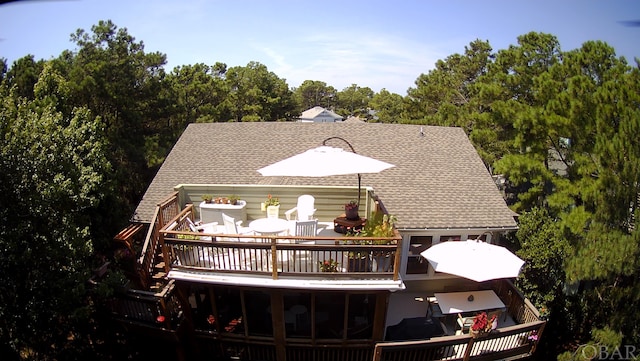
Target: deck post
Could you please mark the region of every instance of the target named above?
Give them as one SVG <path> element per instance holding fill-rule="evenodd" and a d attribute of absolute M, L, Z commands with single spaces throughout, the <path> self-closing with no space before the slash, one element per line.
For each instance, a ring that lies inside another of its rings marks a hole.
<path fill-rule="evenodd" d="M 278 277 L 278 266 L 277 245 L 277 239 L 275 238 L 270 238 L 271 242 L 271 251 L 272 273 L 272 279 L 277 281 Z"/>
<path fill-rule="evenodd" d="M 470 357 L 471 352 L 473 347 L 474 342 L 474 338 L 472 337 L 470 337 L 468 342 L 465 351 L 463 358 L 464 361 L 468 361 Z"/>

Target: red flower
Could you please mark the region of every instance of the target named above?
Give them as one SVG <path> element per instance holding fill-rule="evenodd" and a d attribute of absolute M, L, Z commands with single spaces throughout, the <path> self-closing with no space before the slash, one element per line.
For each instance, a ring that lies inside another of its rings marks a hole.
<path fill-rule="evenodd" d="M 482 312 L 478 314 L 475 317 L 471 326 L 471 329 L 475 331 L 487 331 L 491 329 L 492 324 L 496 317 L 494 314 L 491 319 L 488 318 L 486 312 Z"/>
<path fill-rule="evenodd" d="M 276 206 L 280 204 L 279 199 L 280 198 L 274 197 L 270 194 L 268 194 L 266 202 L 264 202 L 265 204 L 265 206 Z"/>
<path fill-rule="evenodd" d="M 330 260 L 318 261 L 320 267 L 320 271 L 323 272 L 338 272 L 338 267 L 339 263 L 338 262 L 333 260 L 334 259 L 328 259 Z"/>
<path fill-rule="evenodd" d="M 479 314 L 474 318 L 471 328 L 472 330 L 477 331 L 484 330 L 486 326 L 487 322 L 487 317 L 485 312 L 483 312 Z"/>

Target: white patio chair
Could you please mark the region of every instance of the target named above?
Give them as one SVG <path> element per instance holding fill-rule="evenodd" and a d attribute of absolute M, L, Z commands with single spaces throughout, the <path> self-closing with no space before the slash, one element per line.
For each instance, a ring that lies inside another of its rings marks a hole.
<path fill-rule="evenodd" d="M 286 219 L 289 220 L 306 221 L 311 220 L 316 210 L 314 207 L 315 200 L 313 196 L 304 194 L 298 197 L 297 205 L 293 208 L 286 211 L 285 214 Z M 295 212 L 295 217 L 292 218 L 292 216 Z"/>
<path fill-rule="evenodd" d="M 317 229 L 318 221 L 316 220 L 310 220 L 306 221 L 295 221 L 295 236 L 308 237 L 315 237 L 317 233 Z"/>
<path fill-rule="evenodd" d="M 295 252 L 292 256 L 292 259 L 294 263 L 294 269 L 302 271 L 307 271 L 314 272 L 317 267 L 317 257 L 314 257 L 312 252 L 306 250 L 302 250 L 297 253 L 301 256 L 296 260 Z M 312 220 L 310 221 L 295 221 L 294 235 L 302 237 L 315 237 L 317 233 L 318 220 Z M 315 240 L 311 239 L 296 239 L 294 243 L 301 244 L 315 244 Z M 303 266 L 302 264 L 298 265 L 297 261 L 303 262 L 307 263 Z"/>
<path fill-rule="evenodd" d="M 225 229 L 225 233 L 229 234 L 246 235 L 251 235 L 255 233 L 248 227 L 241 227 L 242 221 L 235 221 L 234 218 L 222 213 L 223 222 Z M 230 241 L 240 241 L 247 242 L 253 240 L 249 238 L 232 237 L 228 237 L 227 240 Z"/>
<path fill-rule="evenodd" d="M 460 326 L 460 330 L 459 330 L 461 334 L 468 333 L 473 323 L 474 317 L 476 316 L 470 317 L 463 317 L 462 314 L 458 313 L 457 324 L 459 328 Z"/>
<path fill-rule="evenodd" d="M 242 221 L 235 221 L 234 218 L 223 213 L 221 214 L 226 233 L 232 235 L 251 235 L 256 234 L 248 227 L 242 227 L 241 225 Z M 236 259 L 241 267 L 246 267 L 251 270 L 254 265 L 250 262 L 252 261 L 250 251 L 248 255 L 246 249 L 239 249 L 234 251 L 232 257 Z M 250 242 L 256 240 L 252 238 L 234 237 L 226 237 L 224 240 L 234 242 Z"/>

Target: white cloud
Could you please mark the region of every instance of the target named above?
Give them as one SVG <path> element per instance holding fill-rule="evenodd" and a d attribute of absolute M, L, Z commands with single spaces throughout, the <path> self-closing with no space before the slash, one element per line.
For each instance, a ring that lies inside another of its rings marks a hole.
<path fill-rule="evenodd" d="M 270 47 L 254 46 L 266 56 L 265 65 L 278 76 L 286 79 L 290 86 L 294 87 L 306 80 L 316 80 L 323 81 L 329 85 L 341 90 L 353 84 L 363 87 L 368 87 L 377 92 L 383 88 L 404 95 L 407 88 L 412 86 L 417 77 L 433 68 L 435 62 L 444 56 L 437 51 L 423 44 L 400 38 L 377 34 L 332 34 L 325 33 L 310 35 L 299 39 L 293 43 L 272 43 Z"/>

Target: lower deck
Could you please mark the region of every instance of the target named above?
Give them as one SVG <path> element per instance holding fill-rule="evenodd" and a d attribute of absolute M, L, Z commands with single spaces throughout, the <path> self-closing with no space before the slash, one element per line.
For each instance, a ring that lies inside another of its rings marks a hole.
<path fill-rule="evenodd" d="M 439 314 L 434 316 L 429 309 L 429 303 L 424 292 L 416 292 L 406 291 L 392 293 L 389 298 L 389 309 L 385 323 L 387 327 L 400 324 L 405 319 L 409 319 L 419 317 L 433 317 L 439 321 L 443 330 L 444 336 L 448 336 L 459 335 L 461 332 L 460 327 L 457 321 L 458 314 Z M 498 327 L 502 328 L 516 325 L 514 318 L 505 311 L 498 320 Z"/>

